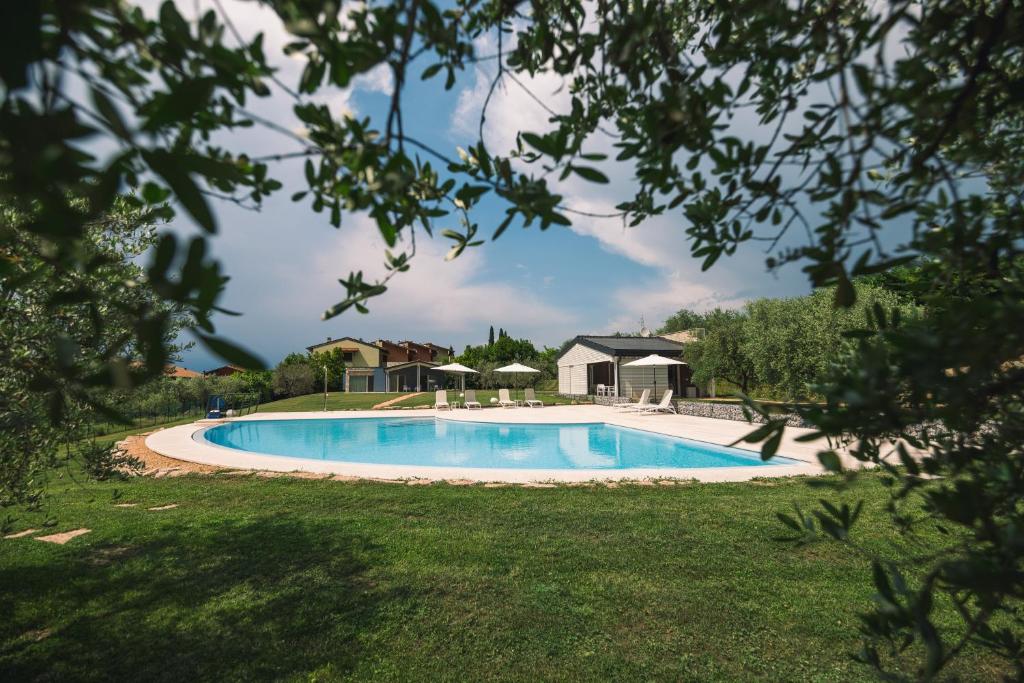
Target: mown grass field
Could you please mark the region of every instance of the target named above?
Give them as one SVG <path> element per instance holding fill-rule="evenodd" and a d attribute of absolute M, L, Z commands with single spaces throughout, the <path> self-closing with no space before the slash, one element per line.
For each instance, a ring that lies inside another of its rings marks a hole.
<path fill-rule="evenodd" d="M 872 592 L 867 559 L 846 548 L 824 541 L 797 548 L 776 539 L 783 532 L 773 512 L 812 504 L 820 493 L 800 481 L 540 489 L 426 486 L 216 475 L 99 483 L 86 481 L 72 468 L 53 480 L 42 511 L 12 511 L 11 532 L 53 521 L 53 532 L 85 527 L 93 531 L 60 547 L 27 538 L 0 541 L 0 680 L 548 680 L 754 680 L 871 681 L 871 674 L 848 657 L 858 646 L 856 612 L 868 606 Z M 868 500 L 859 538 L 868 550 L 899 542 L 884 522 L 881 487 L 867 480 L 848 494 Z M 970 651 L 955 672 L 966 680 L 993 680 L 998 664 Z M 179 506 L 158 512 L 146 508 L 170 504 Z"/>
<path fill-rule="evenodd" d="M 371 409 L 375 405 L 403 396 L 409 397 L 393 405 L 397 407 L 428 407 L 434 405 L 435 397 L 433 392 L 425 392 L 418 395 L 411 395 L 407 392 L 397 393 L 358 393 L 328 392 L 327 410 L 360 410 Z M 283 399 L 261 405 L 259 409 L 262 412 L 288 411 L 319 411 L 324 409 L 324 395 L 320 393 Z M 548 405 L 564 404 L 570 401 L 552 392 L 537 392 L 538 398 Z M 497 398 L 498 390 L 477 390 L 478 401 L 485 406 L 489 406 L 491 398 Z M 458 400 L 461 392 L 449 389 L 448 396 L 450 401 Z M 522 397 L 521 390 L 511 392 L 514 397 Z"/>

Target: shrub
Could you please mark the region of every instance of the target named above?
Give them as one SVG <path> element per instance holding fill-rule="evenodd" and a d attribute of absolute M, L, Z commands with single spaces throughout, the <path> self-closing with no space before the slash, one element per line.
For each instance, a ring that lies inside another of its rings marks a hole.
<path fill-rule="evenodd" d="M 100 481 L 116 478 L 122 478 L 138 472 L 144 467 L 142 461 L 126 452 L 115 444 L 91 441 L 85 443 L 80 450 L 84 469 L 93 478 Z"/>
<path fill-rule="evenodd" d="M 274 372 L 273 381 L 274 392 L 289 396 L 307 395 L 313 391 L 315 379 L 313 371 L 308 365 L 300 364 L 280 365 Z"/>

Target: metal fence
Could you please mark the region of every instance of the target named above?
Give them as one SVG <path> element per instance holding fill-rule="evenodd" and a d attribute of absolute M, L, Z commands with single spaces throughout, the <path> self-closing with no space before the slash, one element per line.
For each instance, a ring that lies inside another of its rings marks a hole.
<path fill-rule="evenodd" d="M 155 406 L 121 405 L 113 405 L 113 409 L 122 419 L 100 416 L 88 425 L 89 436 L 95 437 L 176 422 L 185 422 L 206 417 L 212 396 L 202 401 L 176 403 L 166 402 Z M 223 399 L 226 414 L 233 416 L 247 415 L 258 411 L 260 404 L 260 393 L 229 393 L 217 395 Z"/>

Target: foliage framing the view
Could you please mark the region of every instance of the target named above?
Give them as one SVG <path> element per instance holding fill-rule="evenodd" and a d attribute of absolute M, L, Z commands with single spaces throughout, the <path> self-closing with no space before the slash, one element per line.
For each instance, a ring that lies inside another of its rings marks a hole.
<path fill-rule="evenodd" d="M 127 198 L 118 198 L 106 214 L 84 226 L 77 253 L 90 267 L 53 276 L 49 240 L 21 229 L 34 215 L 0 203 L 0 219 L 6 229 L 1 252 L 5 269 L 0 288 L 0 504 L 33 498 L 42 487 L 47 467 L 53 464 L 58 453 L 85 435 L 89 423 L 98 417 L 113 417 L 119 397 L 111 394 L 105 373 L 109 372 L 115 388 L 129 387 L 148 375 L 163 373 L 168 355 L 178 351 L 174 338 L 189 321 L 186 313 L 162 300 L 146 283 L 144 269 L 133 262 L 155 244 L 161 211 L 137 209 Z M 139 336 L 159 335 L 159 343 L 146 352 L 135 343 Z"/>
<path fill-rule="evenodd" d="M 46 241 L 45 260 L 55 277 L 96 267 L 81 250 L 86 226 L 108 211 L 124 183 L 138 187 L 139 205 L 152 207 L 172 198 L 208 233 L 217 229 L 208 197 L 255 204 L 281 187 L 269 165 L 286 157 L 306 158 L 306 188 L 294 197 L 339 225 L 345 212 L 367 213 L 391 249 L 386 256 L 391 275 L 409 268 L 415 231 L 443 227 L 454 257 L 483 238 L 471 209 L 490 194 L 507 203 L 507 216 L 491 237 L 513 224 L 566 225 L 572 214 L 546 180 L 551 177 L 607 182 L 598 145 L 611 143 L 638 179 L 638 191 L 618 204 L 619 216 L 633 226 L 660 214 L 679 216 L 694 253 L 707 268 L 748 240 L 766 243 L 769 268 L 799 262 L 815 286 L 835 285 L 837 305 L 853 303 L 852 276 L 878 273 L 918 256 L 925 264 L 917 293 L 935 313 L 909 324 L 881 309 L 848 358 L 830 369 L 819 389 L 828 406 L 805 415 L 826 435 L 851 440 L 856 457 L 881 464 L 891 474 L 894 519 L 911 527 L 903 502 L 924 500 L 925 521 L 950 529 L 950 547 L 925 559 L 925 579 L 907 579 L 880 558 L 876 566 L 879 607 L 866 620 L 865 662 L 887 670 L 884 642 L 897 657 L 910 642 L 926 646 L 917 676 L 930 679 L 968 642 L 981 643 L 1019 663 L 1022 534 L 1021 393 L 1024 318 L 1021 267 L 1021 50 L 1024 14 L 1019 2 L 753 2 L 457 2 L 447 11 L 426 0 L 347 6 L 329 3 L 269 2 L 294 38 L 287 51 L 307 62 L 300 83 L 281 83 L 270 68 L 260 38 L 244 40 L 218 10 L 190 22 L 168 1 L 152 19 L 127 2 L 8 2 L 0 4 L 0 198 L 38 209 L 24 225 L 4 225 L 4 241 L 20 230 Z M 564 111 L 552 111 L 550 131 L 521 131 L 515 150 L 489 150 L 481 139 L 456 158 L 415 139 L 403 127 L 402 87 L 412 78 L 432 79 L 450 89 L 467 67 L 485 60 L 495 66 L 494 87 L 546 72 L 561 75 L 571 96 Z M 166 300 L 189 310 L 200 342 L 236 363 L 258 365 L 249 354 L 214 335 L 210 320 L 223 281 L 200 236 L 185 246 L 164 235 L 148 273 L 149 284 Z M 309 136 L 291 138 L 298 148 L 264 160 L 226 149 L 213 133 L 256 124 L 287 134 L 288 128 L 249 113 L 247 103 L 277 88 L 289 93 Z M 383 64 L 393 72 L 394 94 L 385 122 L 339 118 L 308 98 L 327 85 L 347 88 L 355 76 Z M 133 340 L 153 375 L 164 348 L 166 328 L 144 308 Z M 343 282 L 347 295 L 325 315 L 361 309 L 388 285 L 353 272 Z M 119 360 L 85 373 L 87 359 L 71 354 L 61 371 L 69 383 L 114 383 Z M 927 617 L 938 596 L 952 600 L 963 613 L 964 633 L 940 635 Z M 845 539 L 856 514 L 826 506 L 816 519 L 835 536 Z M 102 161 L 83 152 L 82 143 L 101 135 L 117 149 Z M 769 457 L 778 445 L 781 425 L 771 421 L 758 434 Z M 900 437 L 927 453 L 922 462 L 885 445 Z M 484 35 L 497 39 L 496 54 L 478 55 L 473 42 Z M 101 307 L 102 295 L 86 289 L 82 301 Z M 883 241 L 878 233 L 895 229 L 906 238 Z M 802 247 L 785 236 L 793 229 L 806 234 Z M 825 453 L 822 462 L 838 470 L 836 456 Z"/>

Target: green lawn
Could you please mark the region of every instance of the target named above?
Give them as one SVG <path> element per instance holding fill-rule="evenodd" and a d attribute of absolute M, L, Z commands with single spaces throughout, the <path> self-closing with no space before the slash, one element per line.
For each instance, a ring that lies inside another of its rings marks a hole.
<path fill-rule="evenodd" d="M 12 531 L 55 519 L 57 531 L 86 526 L 93 531 L 61 547 L 26 539 L 0 541 L 0 680 L 361 680 L 628 679 L 869 681 L 870 675 L 846 656 L 857 647 L 856 611 L 869 603 L 869 566 L 861 556 L 828 542 L 795 548 L 774 539 L 781 531 L 772 514 L 797 502 L 809 508 L 819 493 L 798 481 L 642 487 L 530 489 L 352 483 L 217 475 L 102 483 L 53 482 L 45 512 L 18 513 Z M 880 532 L 883 500 L 877 487 L 864 483 L 853 493 L 867 497 L 863 541 L 869 549 L 893 538 Z M 968 679 L 994 679 L 993 664 L 970 652 L 958 673 Z M 178 508 L 156 512 L 146 508 L 172 503 Z"/>
<path fill-rule="evenodd" d="M 370 409 L 375 405 L 397 397 L 410 395 L 406 393 L 356 393 L 328 392 L 327 410 L 349 410 Z M 319 411 L 324 409 L 323 393 L 319 393 L 279 400 L 261 405 L 259 409 L 262 412 L 285 411 Z M 412 396 L 396 404 L 397 407 L 428 407 L 434 404 L 435 397 L 433 392 L 426 392 L 419 395 Z M 569 399 L 559 396 L 553 392 L 537 392 L 538 398 L 546 404 L 551 405 L 568 403 Z M 477 397 L 482 404 L 488 405 L 492 397 L 497 398 L 497 390 L 477 390 Z M 454 402 L 461 392 L 450 389 L 448 398 Z M 513 392 L 514 397 L 522 397 L 521 391 Z"/>

